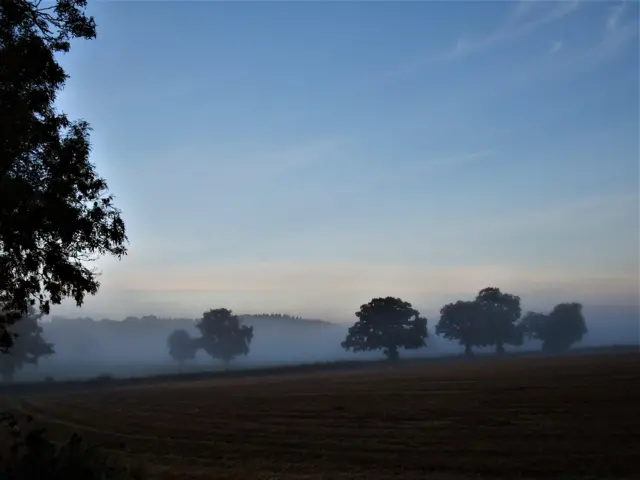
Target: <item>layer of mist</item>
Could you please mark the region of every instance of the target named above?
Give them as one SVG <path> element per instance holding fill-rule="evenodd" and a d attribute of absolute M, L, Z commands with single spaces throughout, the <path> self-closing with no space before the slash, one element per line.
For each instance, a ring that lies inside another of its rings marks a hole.
<path fill-rule="evenodd" d="M 104 374 L 120 377 L 142 376 L 168 373 L 202 371 L 222 368 L 221 364 L 199 350 L 196 359 L 179 366 L 169 355 L 167 337 L 176 329 L 184 329 L 195 337 L 198 333 L 193 319 L 180 318 L 164 319 L 156 316 L 132 317 L 121 320 L 54 317 L 43 323 L 44 337 L 54 344 L 55 354 L 41 360 L 37 366 L 28 365 L 16 374 L 16 381 L 33 381 L 52 377 L 56 380 L 89 378 Z M 283 315 L 241 315 L 242 323 L 254 326 L 254 335 L 249 355 L 235 359 L 230 368 L 250 368 L 346 360 L 372 360 L 385 358 L 382 352 L 369 352 L 353 353 L 344 351 L 340 344 L 346 335 L 349 324 L 338 324 Z M 589 332 L 577 347 L 586 347 L 640 344 L 639 322 L 640 312 L 638 307 L 602 306 L 585 306 L 584 312 Z M 438 316 L 433 315 L 429 317 L 429 337 L 426 348 L 400 353 L 403 358 L 462 354 L 462 348 L 456 343 L 437 337 L 433 330 Z M 540 346 L 535 342 L 526 342 L 518 351 L 537 350 Z M 493 348 L 477 349 L 477 353 L 492 352 Z"/>

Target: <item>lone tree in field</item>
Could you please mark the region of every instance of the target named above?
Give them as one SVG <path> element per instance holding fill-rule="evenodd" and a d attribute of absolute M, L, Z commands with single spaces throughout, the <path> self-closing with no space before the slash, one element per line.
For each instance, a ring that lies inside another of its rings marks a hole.
<path fill-rule="evenodd" d="M 501 292 L 499 288 L 489 287 L 480 291 L 476 298 L 480 308 L 481 320 L 486 337 L 486 345 L 495 345 L 497 354 L 504 354 L 504 344 L 521 345 L 523 341 L 522 329 L 517 323 L 521 315 L 520 297 L 515 295 Z"/>
<path fill-rule="evenodd" d="M 98 175 L 90 160 L 89 124 L 81 120 L 71 122 L 64 113 L 55 110 L 54 100 L 68 78 L 54 56 L 69 51 L 70 41 L 77 38 L 94 39 L 96 34 L 94 18 L 85 16 L 86 0 L 58 0 L 52 3 L 33 0 L 1 1 L 0 14 L 0 304 L 7 308 L 0 318 L 0 340 L 5 347 L 11 346 L 11 336 L 5 330 L 36 304 L 42 313 L 49 314 L 51 304 L 58 304 L 66 297 L 72 297 L 80 307 L 86 294 L 95 294 L 99 287 L 97 272 L 87 266 L 87 262 L 105 254 L 120 257 L 126 254 L 125 225 L 108 192 L 107 183 Z"/>
<path fill-rule="evenodd" d="M 473 355 L 473 347 L 486 346 L 490 341 L 484 321 L 482 305 L 476 301 L 458 301 L 443 306 L 440 311 L 440 319 L 436 326 L 436 334 L 450 340 L 456 340 L 465 347 L 465 353 L 468 357 Z"/>
<path fill-rule="evenodd" d="M 344 349 L 356 352 L 361 351 L 382 350 L 389 360 L 394 361 L 399 358 L 399 349 L 417 349 L 425 346 L 428 335 L 426 318 L 420 316 L 419 312 L 413 308 L 411 304 L 398 298 L 387 297 L 385 298 L 374 298 L 367 304 L 362 305 L 359 311 L 355 314 L 358 319 L 348 331 L 347 338 L 340 344 Z"/>
<path fill-rule="evenodd" d="M 39 323 L 42 314 L 37 312 L 32 306 L 27 314 L 23 315 L 21 319 L 13 325 L 8 328 L 8 333 L 13 337 L 11 350 L 0 352 L 0 371 L 3 381 L 12 381 L 15 373 L 19 370 L 26 364 L 33 364 L 37 365 L 39 358 L 47 356 L 54 353 L 53 345 L 45 340 L 42 336 L 42 329 Z"/>
<path fill-rule="evenodd" d="M 175 329 L 169 336 L 167 340 L 169 351 L 169 353 L 173 359 L 181 365 L 187 360 L 194 359 L 197 351 L 195 340 L 191 337 L 187 331 L 183 329 Z"/>
<path fill-rule="evenodd" d="M 524 317 L 522 322 L 524 331 L 527 337 L 542 341 L 542 350 L 551 353 L 557 353 L 566 351 L 570 349 L 572 345 L 580 341 L 587 332 L 586 322 L 582 312 L 582 305 L 579 303 L 562 303 L 555 306 L 551 312 L 547 315 L 533 312 L 529 312 Z"/>
<path fill-rule="evenodd" d="M 212 358 L 222 360 L 226 367 L 235 357 L 248 354 L 253 336 L 253 327 L 242 325 L 237 315 L 232 315 L 231 310 L 222 308 L 207 311 L 203 313 L 203 318 L 196 324 L 202 336 L 195 341 L 197 346 L 204 349 Z"/>

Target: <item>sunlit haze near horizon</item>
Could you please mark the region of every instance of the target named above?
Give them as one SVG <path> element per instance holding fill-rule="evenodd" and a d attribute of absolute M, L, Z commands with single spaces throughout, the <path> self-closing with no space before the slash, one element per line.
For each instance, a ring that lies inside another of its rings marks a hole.
<path fill-rule="evenodd" d="M 443 303 L 471 297 L 489 285 L 521 296 L 525 308 L 545 308 L 562 301 L 578 301 L 588 305 L 637 305 L 639 284 L 639 2 L 227 2 L 102 2 L 88 4 L 98 26 L 97 40 L 75 43 L 61 62 L 71 77 L 57 103 L 72 118 L 84 118 L 92 125 L 93 161 L 106 179 L 127 224 L 131 251 L 121 260 L 99 260 L 102 288 L 80 311 L 69 302 L 53 309 L 52 315 L 112 317 L 149 314 L 194 317 L 206 309 L 225 307 L 240 313 L 279 312 L 349 322 L 360 305 L 377 296 L 398 296 L 429 312 L 437 312 Z"/>

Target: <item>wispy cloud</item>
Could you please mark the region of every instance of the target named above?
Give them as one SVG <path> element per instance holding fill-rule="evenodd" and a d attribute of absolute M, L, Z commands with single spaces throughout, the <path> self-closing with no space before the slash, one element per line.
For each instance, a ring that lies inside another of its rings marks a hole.
<path fill-rule="evenodd" d="M 252 153 L 245 153 L 222 160 L 218 166 L 221 172 L 241 175 L 244 179 L 250 177 L 262 180 L 305 169 L 330 160 L 346 145 L 347 141 L 343 136 L 333 136 L 266 152 L 262 151 L 256 151 Z"/>
<path fill-rule="evenodd" d="M 593 47 L 577 55 L 572 59 L 566 63 L 567 70 L 575 74 L 584 72 L 601 66 L 609 62 L 622 52 L 629 46 L 635 44 L 637 47 L 638 37 L 638 28 L 639 24 L 637 18 L 622 23 L 620 13 L 615 22 L 615 27 L 611 28 L 608 27 L 610 23 L 607 21 L 607 27 L 601 38 Z"/>
<path fill-rule="evenodd" d="M 284 144 L 280 146 L 271 141 L 266 144 L 262 142 L 247 142 L 250 147 L 236 144 L 219 150 L 207 140 L 167 151 L 157 161 L 158 168 L 172 168 L 174 173 L 165 179 L 175 185 L 190 183 L 194 188 L 201 183 L 230 185 L 238 182 L 244 185 L 262 183 L 336 159 L 350 142 L 344 135 L 328 135 L 303 141 L 290 141 L 289 145 Z M 183 168 L 175 169 L 184 157 L 202 159 L 188 162 Z M 166 188 L 163 184 L 157 188 Z M 202 152 L 207 152 L 204 158 Z"/>
<path fill-rule="evenodd" d="M 575 228 L 576 221 L 580 219 L 587 219 L 593 222 L 599 222 L 613 211 L 618 213 L 632 209 L 637 210 L 640 200 L 638 191 L 593 195 L 575 199 L 562 203 L 530 211 L 519 212 L 516 216 L 497 215 L 491 219 L 480 219 L 469 228 L 479 234 L 485 234 L 489 232 L 503 232 L 507 231 L 515 233 L 529 231 L 539 233 L 543 231 L 557 231 Z"/>
<path fill-rule="evenodd" d="M 618 27 L 620 19 L 627 5 L 627 0 L 622 0 L 621 2 L 611 8 L 611 11 L 609 15 L 606 20 L 606 26 L 607 30 L 612 31 L 616 30 Z"/>
<path fill-rule="evenodd" d="M 495 156 L 497 150 L 493 149 L 482 149 L 479 150 L 432 159 L 425 159 L 425 161 L 402 168 L 402 167 L 397 168 L 397 171 L 402 174 L 434 174 L 439 171 L 446 170 L 460 166 L 483 161 Z"/>
<path fill-rule="evenodd" d="M 562 49 L 563 45 L 563 43 L 561 40 L 557 40 L 553 42 L 549 50 L 549 51 L 550 54 L 554 54 L 558 52 Z"/>
<path fill-rule="evenodd" d="M 461 35 L 453 46 L 440 52 L 435 52 L 406 63 L 382 74 L 377 80 L 382 82 L 414 73 L 434 65 L 451 61 L 484 51 L 501 44 L 533 33 L 543 27 L 558 21 L 575 12 L 579 8 L 580 0 L 574 0 L 551 4 L 552 8 L 547 8 L 543 15 L 532 15 L 538 8 L 538 2 L 526 1 L 518 2 L 509 13 L 502 25 L 495 30 L 479 37 Z"/>
<path fill-rule="evenodd" d="M 511 26 L 519 24 L 521 21 L 532 13 L 534 9 L 540 5 L 539 1 L 528 0 L 530 1 L 522 1 L 516 2 L 515 6 L 511 10 L 507 15 L 504 26 Z"/>
<path fill-rule="evenodd" d="M 497 153 L 497 149 L 480 149 L 472 151 L 443 156 L 430 157 L 426 155 L 419 160 L 398 162 L 392 170 L 370 168 L 358 175 L 357 182 L 348 184 L 348 190 L 352 195 L 355 190 L 372 191 L 388 186 L 390 180 L 397 181 L 403 181 L 409 178 L 419 178 L 423 180 L 449 172 L 463 166 L 480 162 L 490 161 Z"/>
<path fill-rule="evenodd" d="M 487 86 L 484 94 L 503 97 L 535 86 L 539 87 L 541 83 L 553 81 L 555 82 L 585 74 L 605 66 L 616 59 L 630 47 L 638 45 L 638 36 L 639 24 L 637 18 L 626 18 L 623 11 L 616 14 L 615 28 L 604 27 L 611 23 L 606 20 L 601 28 L 588 33 L 592 39 L 589 45 L 579 45 L 566 48 L 564 43 L 560 40 L 553 42 L 548 50 L 534 57 L 530 57 L 517 63 L 513 62 L 501 69 L 496 69 L 492 75 L 492 81 L 487 80 L 483 83 Z M 556 55 L 559 51 L 563 51 L 563 55 Z"/>

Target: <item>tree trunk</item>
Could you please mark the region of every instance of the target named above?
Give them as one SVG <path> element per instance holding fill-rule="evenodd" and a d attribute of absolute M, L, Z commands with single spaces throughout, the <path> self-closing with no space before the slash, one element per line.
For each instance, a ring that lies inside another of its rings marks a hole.
<path fill-rule="evenodd" d="M 465 347 L 465 354 L 467 357 L 471 357 L 473 356 L 472 345 L 470 344 L 466 344 Z"/>
<path fill-rule="evenodd" d="M 394 362 L 398 360 L 399 359 L 399 355 L 398 348 L 396 347 L 391 347 L 386 349 L 385 353 L 389 361 Z"/>

